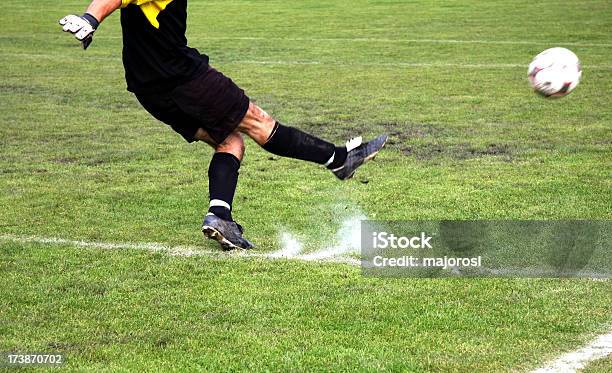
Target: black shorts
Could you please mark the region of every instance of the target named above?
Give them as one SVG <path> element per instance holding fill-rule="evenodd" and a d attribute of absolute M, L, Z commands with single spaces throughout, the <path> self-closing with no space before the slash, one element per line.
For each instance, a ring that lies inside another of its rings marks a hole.
<path fill-rule="evenodd" d="M 189 142 L 195 141 L 194 135 L 200 127 L 204 129 L 212 138 L 218 144 L 222 143 L 228 135 L 234 132 L 246 114 L 250 101 L 243 90 L 238 87 L 233 81 L 205 63 L 196 74 L 193 79 L 167 92 L 151 94 L 137 93 L 136 97 L 145 109 L 156 118 L 170 126 L 175 131 L 181 135 Z"/>

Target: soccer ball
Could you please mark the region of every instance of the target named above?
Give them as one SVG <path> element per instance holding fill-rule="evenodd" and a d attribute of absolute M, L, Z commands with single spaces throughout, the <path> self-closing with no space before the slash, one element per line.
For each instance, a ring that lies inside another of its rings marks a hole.
<path fill-rule="evenodd" d="M 528 74 L 529 80 L 534 90 L 545 97 L 562 97 L 573 91 L 579 83 L 582 73 L 579 59 L 572 51 L 559 47 L 545 50 L 536 56 L 530 64 L 528 70 Z"/>

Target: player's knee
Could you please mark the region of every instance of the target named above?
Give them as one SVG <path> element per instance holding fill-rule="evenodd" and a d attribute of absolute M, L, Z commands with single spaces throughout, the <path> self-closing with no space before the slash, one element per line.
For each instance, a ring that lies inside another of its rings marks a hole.
<path fill-rule="evenodd" d="M 250 102 L 249 108 L 244 118 L 239 127 L 240 131 L 246 134 L 253 139 L 260 145 L 264 144 L 274 127 L 275 123 L 274 118 L 256 105 Z"/>
<path fill-rule="evenodd" d="M 215 150 L 218 152 L 223 152 L 232 154 L 240 160 L 242 160 L 245 150 L 245 146 L 244 141 L 241 134 L 237 132 L 232 132 L 224 141 L 224 142 L 218 145 Z"/>

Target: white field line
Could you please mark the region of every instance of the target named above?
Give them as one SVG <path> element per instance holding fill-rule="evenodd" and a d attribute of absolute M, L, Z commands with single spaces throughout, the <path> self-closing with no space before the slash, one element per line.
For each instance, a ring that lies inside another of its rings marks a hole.
<path fill-rule="evenodd" d="M 503 64 L 495 63 L 481 64 L 459 63 L 433 63 L 403 62 L 357 63 L 337 61 L 294 61 L 272 60 L 267 61 L 263 60 L 243 60 L 241 61 L 235 61 L 221 62 L 221 64 L 230 65 L 239 65 L 244 64 L 251 65 L 290 66 L 294 65 L 301 66 L 329 66 L 352 67 L 395 67 L 418 68 L 446 68 L 469 69 L 526 69 L 527 64 Z M 5 57 L 43 59 L 61 59 L 63 64 L 70 63 L 76 63 L 81 64 L 85 61 L 121 61 L 120 57 L 107 56 L 85 55 L 71 58 L 67 58 L 56 54 L 30 53 L 1 53 L 0 58 Z M 612 65 L 582 65 L 583 69 L 600 70 L 612 70 Z"/>
<path fill-rule="evenodd" d="M 600 336 L 590 343 L 582 348 L 565 354 L 552 361 L 545 366 L 534 370 L 533 373 L 564 373 L 575 372 L 584 368 L 591 362 L 605 357 L 612 354 L 612 332 Z"/>
<path fill-rule="evenodd" d="M 23 236 L 8 234 L 1 234 L 0 241 L 22 243 L 30 243 L 52 245 L 60 245 L 91 249 L 114 250 L 140 250 L 154 252 L 162 252 L 172 256 L 192 257 L 199 256 L 215 258 L 249 258 L 282 259 L 305 261 L 312 261 L 342 263 L 359 266 L 360 262 L 359 260 L 323 250 L 323 253 L 315 258 L 308 257 L 312 254 L 299 255 L 301 250 L 292 252 L 257 253 L 249 251 L 236 250 L 229 252 L 225 252 L 221 250 L 209 250 L 198 247 L 190 246 L 171 246 L 159 243 L 129 243 L 103 242 L 63 239 L 64 238 L 29 236 Z"/>
<path fill-rule="evenodd" d="M 53 245 L 61 245 L 107 250 L 141 250 L 155 252 L 163 252 L 173 256 L 200 256 L 198 255 L 211 256 L 217 253 L 212 251 L 194 247 L 180 246 L 172 246 L 156 243 L 120 243 L 98 242 L 78 240 L 73 240 L 51 237 L 21 236 L 5 234 L 0 236 L 0 240 L 21 243 L 31 243 Z"/>
<path fill-rule="evenodd" d="M 369 37 L 363 38 L 295 38 L 261 37 L 209 37 L 191 37 L 190 40 L 225 40 L 264 41 L 268 40 L 275 41 L 288 41 L 311 42 L 325 41 L 326 42 L 364 42 L 387 43 L 408 43 L 431 44 L 475 44 L 498 45 L 543 45 L 589 47 L 611 47 L 612 43 L 553 42 L 549 41 L 531 41 L 487 40 L 468 40 L 446 39 L 412 39 L 390 38 L 375 38 Z M 121 38 L 119 35 L 117 38 Z"/>
<path fill-rule="evenodd" d="M 258 37 L 242 36 L 193 36 L 188 39 L 194 41 L 220 40 L 253 41 L 279 41 L 302 42 L 342 42 L 404 43 L 427 44 L 465 44 L 470 45 L 474 44 L 493 45 L 524 45 L 557 46 L 588 47 L 612 47 L 612 43 L 570 42 L 542 40 L 493 40 L 475 39 L 471 40 L 449 39 L 415 39 L 401 38 L 367 37 L 321 37 L 315 38 L 293 37 L 270 37 L 262 36 Z M 48 37 L 53 34 L 29 34 L 27 35 L 8 35 L 0 36 L 0 39 L 34 38 Z M 108 40 L 121 39 L 121 35 L 97 35 L 96 39 Z M 66 36 L 59 32 L 52 35 L 58 38 Z"/>
<path fill-rule="evenodd" d="M 283 233 L 280 237 L 283 248 L 271 253 L 258 253 L 251 251 L 236 250 L 228 252 L 220 250 L 209 250 L 193 246 L 172 246 L 160 243 L 127 243 L 75 240 L 52 237 L 26 236 L 7 234 L 0 234 L 0 241 L 22 243 L 28 243 L 71 246 L 85 248 L 108 250 L 139 250 L 155 252 L 162 252 L 172 256 L 192 257 L 201 256 L 215 258 L 263 258 L 272 260 L 281 259 L 315 262 L 326 262 L 343 263 L 355 266 L 372 266 L 371 262 L 364 262 L 352 256 L 360 251 L 356 248 L 357 243 L 345 242 L 338 246 L 322 249 L 315 252 L 303 253 L 303 247 L 299 240 L 288 233 Z M 547 272 L 537 273 L 517 269 L 504 271 L 484 269 L 483 273 L 495 274 L 508 276 L 512 275 L 516 276 L 537 277 L 537 275 L 547 276 L 551 274 Z M 579 273 L 580 276 L 599 282 L 606 282 L 610 279 L 601 277 L 601 274 L 585 273 Z"/>

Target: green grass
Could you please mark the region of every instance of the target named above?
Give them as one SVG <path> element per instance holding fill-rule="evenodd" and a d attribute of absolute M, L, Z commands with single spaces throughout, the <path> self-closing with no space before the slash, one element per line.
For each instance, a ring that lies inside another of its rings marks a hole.
<path fill-rule="evenodd" d="M 342 220 L 357 211 L 375 219 L 610 219 L 612 215 L 612 137 L 611 82 L 612 6 L 608 1 L 487 1 L 356 1 L 313 2 L 249 1 L 190 2 L 190 44 L 211 56 L 211 63 L 243 86 L 254 100 L 281 121 L 339 142 L 357 134 L 391 133 L 391 143 L 372 165 L 363 168 L 352 182 L 340 183 L 319 167 L 270 156 L 248 140 L 234 211 L 260 253 L 278 250 L 277 233 L 286 229 L 303 238 L 309 251 L 328 245 Z M 67 353 L 70 368 L 149 370 L 174 367 L 182 369 L 460 371 L 519 370 L 533 368 L 611 328 L 612 284 L 587 280 L 431 280 L 362 278 L 359 269 L 343 265 L 233 258 L 185 258 L 149 253 L 85 250 L 72 247 L 0 242 L 0 351 L 55 350 Z M 179 136 L 150 117 L 124 88 L 118 15 L 111 16 L 101 27 L 87 53 L 55 24 L 64 14 L 82 11 L 86 1 L 12 1 L 0 14 L 0 112 L 0 233 L 110 242 L 153 242 L 217 249 L 213 243 L 202 242 L 199 225 L 207 204 L 207 168 L 211 153 L 205 145 L 184 143 Z M 584 81 L 569 97 L 559 100 L 543 100 L 529 91 L 525 67 L 538 51 L 557 45 L 570 47 L 583 61 Z M 593 364 L 593 371 L 609 369 L 610 359 Z"/>
<path fill-rule="evenodd" d="M 585 373 L 602 373 L 609 372 L 612 368 L 612 356 L 609 355 L 605 358 L 603 358 L 592 363 L 587 366 L 583 371 Z"/>
<path fill-rule="evenodd" d="M 358 269 L 342 265 L 301 263 L 285 261 L 190 259 L 130 252 L 107 252 L 35 245 L 15 247 L 5 245 L 2 252 L 9 258 L 4 265 L 5 278 L 9 283 L 2 301 L 3 317 L 8 321 L 3 331 L 3 346 L 31 350 L 60 350 L 66 353 L 72 367 L 142 369 L 146 367 L 202 368 L 214 371 L 242 369 L 255 370 L 467 370 L 474 369 L 487 371 L 528 367 L 539 359 L 571 344 L 581 342 L 584 334 L 599 331 L 597 326 L 609 319 L 609 284 L 587 280 L 503 280 L 485 281 L 461 280 L 386 280 L 361 278 Z"/>

